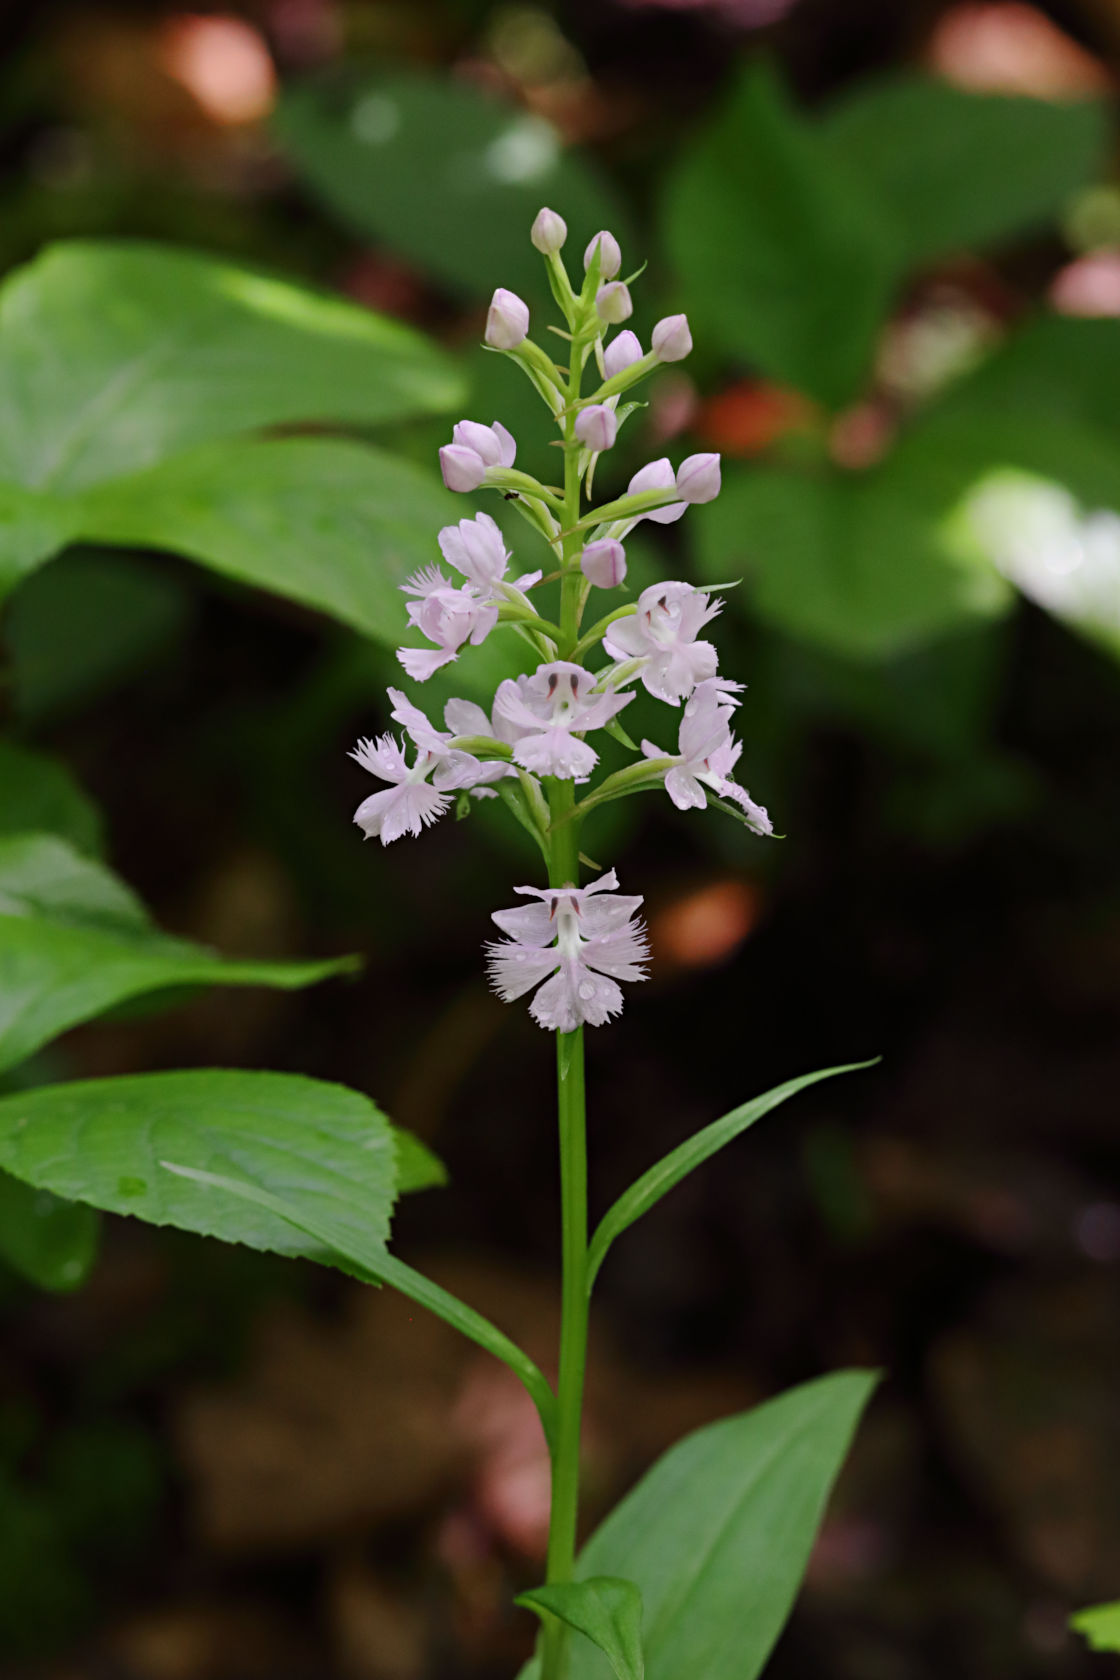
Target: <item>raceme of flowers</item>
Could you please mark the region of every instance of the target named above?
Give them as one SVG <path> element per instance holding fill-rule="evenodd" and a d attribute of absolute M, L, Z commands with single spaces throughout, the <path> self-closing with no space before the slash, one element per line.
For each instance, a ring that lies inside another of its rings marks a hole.
<path fill-rule="evenodd" d="M 492 914 L 504 938 L 486 945 L 491 984 L 506 1002 L 531 994 L 530 1014 L 542 1027 L 564 1033 L 605 1022 L 623 1008 L 620 983 L 644 979 L 649 948 L 638 913 L 643 899 L 621 894 L 613 868 L 580 887 L 577 836 L 586 812 L 615 798 L 661 788 L 682 812 L 713 803 L 764 836 L 773 832 L 769 817 L 733 776 L 742 749 L 731 731 L 742 685 L 719 676 L 717 648 L 704 634 L 723 604 L 709 592 L 677 579 L 660 582 L 608 609 L 585 631 L 582 623 L 596 591 L 625 591 L 627 535 L 640 520 L 669 524 L 720 493 L 720 458 L 708 453 L 689 456 L 676 468 L 664 457 L 642 466 L 618 499 L 584 511 L 598 463 L 636 407 L 625 395 L 658 366 L 687 357 L 693 342 L 683 313 L 656 324 L 648 352 L 624 323 L 633 311 L 618 241 L 606 230 L 594 236 L 584 254 L 584 279 L 576 291 L 560 256 L 568 231 L 559 214 L 542 208 L 530 231 L 563 314 L 570 354 L 566 368 L 530 338 L 530 309 L 513 292 L 499 288 L 489 308 L 484 343 L 518 363 L 548 407 L 560 433 L 565 484 L 549 486 L 517 468 L 517 441 L 499 421 L 460 420 L 439 455 L 444 484 L 454 492 L 495 489 L 551 549 L 550 567 L 510 577 L 512 558 L 499 525 L 484 511 L 443 528 L 437 541 L 447 572 L 434 562 L 403 583 L 409 626 L 424 645 L 401 647 L 396 654 L 408 677 L 420 684 L 498 631 L 521 637 L 533 668 L 499 683 L 490 708 L 459 698 L 446 703 L 441 729 L 399 689 L 389 688 L 390 717 L 404 732 L 360 741 L 351 756 L 386 786 L 365 799 L 354 814 L 359 828 L 385 845 L 479 799 L 500 797 L 539 844 L 551 884 L 514 889 L 532 902 Z M 619 721 L 639 685 L 678 714 L 676 751 L 642 740 L 640 753 Z M 593 784 L 606 731 L 633 756 L 632 761 Z M 542 590 L 559 581 L 560 607 L 555 621 L 537 605 Z"/>

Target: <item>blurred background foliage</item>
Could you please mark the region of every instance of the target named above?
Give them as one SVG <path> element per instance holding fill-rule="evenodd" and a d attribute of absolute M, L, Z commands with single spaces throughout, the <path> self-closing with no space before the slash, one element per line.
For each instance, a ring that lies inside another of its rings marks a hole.
<path fill-rule="evenodd" d="M 725 456 L 722 499 L 631 545 L 631 576 L 734 580 L 719 627 L 722 669 L 746 677 L 744 780 L 787 838 L 769 845 L 647 800 L 611 808 L 586 843 L 647 896 L 656 960 L 650 983 L 593 1046 L 595 1193 L 603 1202 L 664 1148 L 751 1093 L 807 1068 L 881 1053 L 879 1070 L 805 1095 L 633 1232 L 605 1270 L 587 1446 L 592 1514 L 682 1429 L 841 1362 L 876 1362 L 888 1371 L 771 1672 L 866 1680 L 1088 1676 L 1110 1670 L 1065 1629 L 1070 1609 L 1120 1593 L 1120 410 L 1120 201 L 1115 128 L 1120 6 L 1107 0 L 568 0 L 246 0 L 211 8 L 38 2 L 0 18 L 0 571 L 7 736 L 0 745 L 0 834 L 37 827 L 112 865 L 175 936 L 261 963 L 363 952 L 364 975 L 304 991 L 164 992 L 49 1042 L 2 1076 L 5 1086 L 205 1063 L 300 1070 L 368 1090 L 447 1159 L 453 1184 L 401 1210 L 400 1245 L 550 1358 L 556 1223 L 547 1048 L 525 1017 L 486 996 L 478 953 L 488 915 L 535 866 L 519 835 L 488 808 L 388 852 L 360 847 L 348 816 L 367 788 L 344 751 L 380 727 L 404 614 L 394 587 L 463 511 L 432 477 L 433 451 L 458 413 L 509 423 L 530 466 L 549 475 L 542 412 L 514 369 L 477 349 L 488 293 L 499 283 L 546 307 L 527 225 L 542 202 L 569 219 L 573 250 L 606 224 L 643 275 L 633 328 L 686 308 L 698 350 L 659 378 L 599 481 L 607 494 L 650 455 L 711 447 Z M 536 1578 L 547 1486 L 535 1426 L 505 1378 L 399 1302 L 280 1261 L 88 1214 L 0 1179 L 0 1644 L 4 1674 L 66 1680 L 451 1680 L 513 1673 L 533 1634 L 509 1596 Z M 98 395 L 172 320 L 176 329 L 113 423 Z M 490 692 L 503 655 L 489 645 L 428 695 Z M 633 732 L 660 738 L 665 718 L 643 699 Z"/>

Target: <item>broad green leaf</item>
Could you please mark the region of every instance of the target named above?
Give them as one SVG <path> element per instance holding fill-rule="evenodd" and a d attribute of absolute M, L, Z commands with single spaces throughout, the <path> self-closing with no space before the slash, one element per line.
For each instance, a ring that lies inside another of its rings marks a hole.
<path fill-rule="evenodd" d="M 47 494 L 24 490 L 15 485 L 0 482 L 0 604 L 21 579 L 67 545 L 74 536 L 72 507 Z"/>
<path fill-rule="evenodd" d="M 95 856 L 102 850 L 102 827 L 100 815 L 63 766 L 52 759 L 11 742 L 0 739 L 0 837 L 24 831 L 35 831 L 59 835 L 80 852 Z"/>
<path fill-rule="evenodd" d="M 745 588 L 735 594 L 735 603 L 797 639 L 849 657 L 868 659 L 894 655 L 960 626 L 1003 613 L 1013 598 L 1011 589 L 986 561 L 960 553 L 949 541 L 942 526 L 978 468 L 954 461 L 951 472 L 939 452 L 918 446 L 857 477 L 829 470 L 814 478 L 777 468 L 742 468 L 726 472 L 722 496 L 692 528 L 700 574 L 716 579 L 743 572 Z"/>
<path fill-rule="evenodd" d="M 669 177 L 662 209 L 664 244 L 678 275 L 696 338 L 708 339 L 730 355 L 748 358 L 770 375 L 805 390 L 830 407 L 840 407 L 857 393 L 869 369 L 876 336 L 889 308 L 899 264 L 895 231 L 887 214 L 796 108 L 771 68 L 756 59 L 742 73 L 729 101 L 692 143 Z"/>
<path fill-rule="evenodd" d="M 643 1680 L 645 1672 L 641 1641 L 642 1601 L 640 1592 L 631 1581 L 615 1577 L 595 1577 L 574 1582 L 546 1585 L 521 1594 L 514 1600 L 517 1604 L 558 1618 L 585 1636 L 604 1654 L 617 1680 Z"/>
<path fill-rule="evenodd" d="M 615 1202 L 601 1220 L 593 1236 L 588 1253 L 587 1286 L 590 1291 L 603 1260 L 612 1242 L 691 1172 L 773 1109 L 802 1090 L 827 1078 L 873 1066 L 873 1061 L 834 1067 L 790 1080 L 759 1097 L 738 1107 L 693 1135 L 635 1181 Z"/>
<path fill-rule="evenodd" d="M 1092 1649 L 1107 1652 L 1120 1652 L 1120 1601 L 1087 1608 L 1076 1613 L 1070 1619 L 1070 1626 L 1084 1636 Z"/>
<path fill-rule="evenodd" d="M 393 1129 L 369 1098 L 337 1085 L 288 1074 L 207 1070 L 83 1081 L 44 1087 L 0 1098 L 0 1167 L 37 1188 L 117 1214 L 125 1214 L 281 1254 L 331 1259 L 325 1248 L 297 1234 L 287 1219 L 216 1189 L 164 1171 L 160 1163 L 168 1158 L 193 1168 L 245 1176 L 325 1218 L 345 1238 L 377 1246 L 387 1237 L 396 1188 Z"/>
<path fill-rule="evenodd" d="M 1048 225 L 1076 189 L 1104 167 L 1109 122 L 1103 101 L 1067 103 L 967 93 L 935 79 L 901 74 L 862 85 L 845 95 L 825 116 L 820 132 L 830 148 L 888 206 L 902 232 L 906 264 L 914 267 L 956 250 L 987 245 Z"/>
<path fill-rule="evenodd" d="M 44 1289 L 54 1291 L 70 1291 L 80 1286 L 88 1275 L 97 1253 L 100 1224 L 98 1213 L 89 1207 L 60 1199 L 47 1190 L 37 1189 L 0 1171 L 0 1257 L 31 1282 Z"/>
<path fill-rule="evenodd" d="M 438 1285 L 393 1256 L 368 1229 L 348 1227 L 323 1201 L 314 1202 L 301 1192 L 279 1196 L 253 1182 L 186 1166 L 181 1158 L 161 1161 L 170 1176 L 185 1178 L 201 1186 L 209 1186 L 261 1208 L 316 1240 L 317 1250 L 301 1249 L 314 1258 L 342 1260 L 369 1280 L 390 1285 L 429 1310 L 507 1365 L 523 1384 L 537 1408 L 546 1437 L 551 1441 L 555 1400 L 548 1382 L 528 1355 L 486 1319 Z"/>
<path fill-rule="evenodd" d="M 136 241 L 74 242 L 55 245 L 9 277 L 0 293 L 0 478 L 30 490 L 73 491 L 149 465 L 193 445 L 280 423 L 326 421 L 372 424 L 453 408 L 461 396 L 460 378 L 447 358 L 410 329 L 340 299 L 209 256 Z"/>
<path fill-rule="evenodd" d="M 260 985 L 293 990 L 355 967 L 353 958 L 309 963 L 226 961 L 207 948 L 167 936 L 151 924 L 141 904 L 112 873 L 52 835 L 19 835 L 0 840 L 0 1068 L 14 1066 L 50 1039 L 128 999 L 174 987 L 217 985 Z"/>
<path fill-rule="evenodd" d="M 237 440 L 191 452 L 138 475 L 98 487 L 82 497 L 79 517 L 83 536 L 92 541 L 166 549 L 189 557 L 222 574 L 322 610 L 393 648 L 404 639 L 407 618 L 399 584 L 418 567 L 432 563 L 438 527 L 462 516 L 463 509 L 430 472 L 373 447 L 338 439 Z"/>
<path fill-rule="evenodd" d="M 64 555 L 26 580 L 7 609 L 6 636 L 14 713 L 23 721 L 37 726 L 86 705 L 92 698 L 141 671 L 159 664 L 189 621 L 193 603 L 186 581 L 130 555 L 76 551 Z"/>
<path fill-rule="evenodd" d="M 529 229 L 540 206 L 550 203 L 569 224 L 568 254 L 581 278 L 580 259 L 585 244 L 597 230 L 609 226 L 622 241 L 626 264 L 636 266 L 641 257 L 629 241 L 624 209 L 586 159 L 564 148 L 560 135 L 543 117 L 513 107 L 474 87 L 418 72 L 396 71 L 390 74 L 334 73 L 289 92 L 279 106 L 273 125 L 290 159 L 327 206 L 360 236 L 378 241 L 467 297 L 483 299 L 499 284 L 520 293 L 541 294 L 545 286 L 544 263 L 529 241 Z"/>
<path fill-rule="evenodd" d="M 580 1580 L 609 1574 L 633 1581 L 641 1592 L 644 1609 L 643 1645 L 647 1680 L 757 1680 L 792 1608 L 830 1490 L 877 1377 L 872 1373 L 848 1370 L 802 1385 L 753 1410 L 706 1426 L 671 1448 L 605 1520 L 582 1551 L 575 1572 Z M 607 1680 L 610 1670 L 603 1655 L 581 1641 L 571 1647 L 568 1680 Z M 537 1680 L 536 1662 L 523 1671 L 523 1680 Z"/>

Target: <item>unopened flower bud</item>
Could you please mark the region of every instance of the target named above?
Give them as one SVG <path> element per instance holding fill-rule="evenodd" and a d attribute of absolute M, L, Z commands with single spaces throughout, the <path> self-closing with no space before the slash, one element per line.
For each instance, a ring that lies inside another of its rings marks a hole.
<path fill-rule="evenodd" d="M 689 355 L 693 347 L 693 343 L 686 315 L 679 314 L 662 319 L 654 327 L 651 340 L 654 353 L 661 362 L 672 362 L 681 360 Z"/>
<path fill-rule="evenodd" d="M 718 453 L 700 453 L 689 457 L 682 463 L 676 474 L 676 488 L 681 497 L 689 503 L 706 503 L 716 498 L 721 490 L 721 459 Z"/>
<path fill-rule="evenodd" d="M 511 350 L 521 344 L 528 334 L 530 320 L 529 309 L 523 300 L 509 290 L 499 288 L 494 292 L 488 314 L 485 332 L 485 344 L 500 350 Z"/>
<path fill-rule="evenodd" d="M 643 353 L 640 342 L 635 334 L 629 330 L 623 330 L 606 347 L 603 354 L 605 377 L 609 379 L 642 358 Z"/>
<path fill-rule="evenodd" d="M 597 245 L 600 253 L 600 279 L 604 281 L 613 279 L 621 268 L 621 250 L 615 237 L 608 231 L 602 230 L 594 236 L 586 248 L 584 256 L 584 268 L 589 270 Z"/>
<path fill-rule="evenodd" d="M 584 576 L 594 585 L 601 588 L 614 588 L 622 583 L 626 575 L 626 560 L 624 547 L 621 542 L 607 537 L 586 545 L 582 552 L 580 564 Z"/>
<path fill-rule="evenodd" d="M 441 472 L 446 488 L 452 491 L 467 492 L 477 489 L 482 483 L 486 473 L 486 464 L 478 453 L 469 447 L 453 444 L 442 447 L 439 452 Z"/>
<path fill-rule="evenodd" d="M 633 310 L 632 300 L 627 286 L 622 281 L 612 281 L 599 287 L 596 297 L 596 311 L 601 321 L 607 324 L 618 324 L 630 317 Z"/>
<path fill-rule="evenodd" d="M 614 411 L 606 405 L 596 404 L 583 409 L 577 417 L 574 428 L 576 437 L 591 451 L 600 452 L 613 446 L 617 433 L 617 419 Z"/>
<path fill-rule="evenodd" d="M 532 225 L 530 237 L 533 245 L 537 251 L 546 256 L 558 253 L 565 243 L 567 236 L 567 226 L 560 214 L 544 206 L 538 213 Z"/>

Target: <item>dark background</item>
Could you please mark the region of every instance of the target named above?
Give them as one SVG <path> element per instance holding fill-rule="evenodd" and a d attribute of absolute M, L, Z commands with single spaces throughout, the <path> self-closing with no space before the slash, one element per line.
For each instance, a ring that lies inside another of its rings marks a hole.
<path fill-rule="evenodd" d="M 801 1602 L 768 1672 L 859 1680 L 1105 1675 L 1064 1622 L 1083 1603 L 1120 1595 L 1120 787 L 1120 676 L 1114 658 L 1034 606 L 884 661 L 850 665 L 753 620 L 748 602 L 716 625 L 723 670 L 746 679 L 744 779 L 786 838 L 767 844 L 651 799 L 585 843 L 648 900 L 654 973 L 590 1047 L 593 1196 L 599 1209 L 655 1156 L 741 1099 L 808 1068 L 881 1056 L 878 1066 L 808 1092 L 683 1186 L 621 1244 L 602 1275 L 587 1427 L 589 1517 L 686 1428 L 845 1362 L 879 1365 L 885 1378 L 834 1501 Z M 540 1445 L 512 1380 L 395 1301 L 325 1273 L 113 1220 L 92 1279 L 70 1298 L 0 1279 L 0 1641 L 4 1673 L 64 1680 L 449 1680 L 514 1673 L 533 1635 L 511 1592 L 537 1579 L 547 1485 Z M 48 568 L 62 586 L 19 622 L 13 714 L 28 736 L 66 758 L 107 812 L 112 861 L 172 930 L 255 955 L 366 953 L 364 976 L 291 996 L 226 993 L 76 1031 L 39 1061 L 56 1078 L 210 1063 L 292 1069 L 357 1085 L 440 1151 L 453 1182 L 400 1209 L 397 1244 L 549 1358 L 555 1327 L 556 1201 L 549 1042 L 486 994 L 479 950 L 489 915 L 532 866 L 495 822 L 444 823 L 417 842 L 364 850 L 348 819 L 369 787 L 344 756 L 357 735 L 380 730 L 390 662 L 315 616 L 151 555 L 142 630 L 99 662 L 97 616 L 66 614 L 76 556 Z M 925 63 L 957 77 L 979 54 L 980 11 L 1004 13 L 1007 76 L 1107 94 L 1120 51 L 1120 9 L 1104 0 L 1041 9 L 833 0 L 513 7 L 263 0 L 223 9 L 218 58 L 248 54 L 233 114 L 193 92 L 182 45 L 195 23 L 170 7 L 7 6 L 1 23 L 0 258 L 7 268 L 59 235 L 132 233 L 225 251 L 331 284 L 461 346 L 477 335 L 478 314 L 387 248 L 355 238 L 298 182 L 267 132 L 269 66 L 282 83 L 351 56 L 480 78 L 591 150 L 646 228 L 659 177 L 744 57 L 766 46 L 809 106 L 874 70 Z M 700 355 L 686 407 L 700 441 L 748 459 L 783 431 L 780 392 Z M 1053 228 L 974 262 L 966 286 L 999 316 L 1043 298 L 1072 253 Z M 658 564 L 684 566 L 674 526 Z M 656 254 L 644 286 L 671 296 Z"/>

